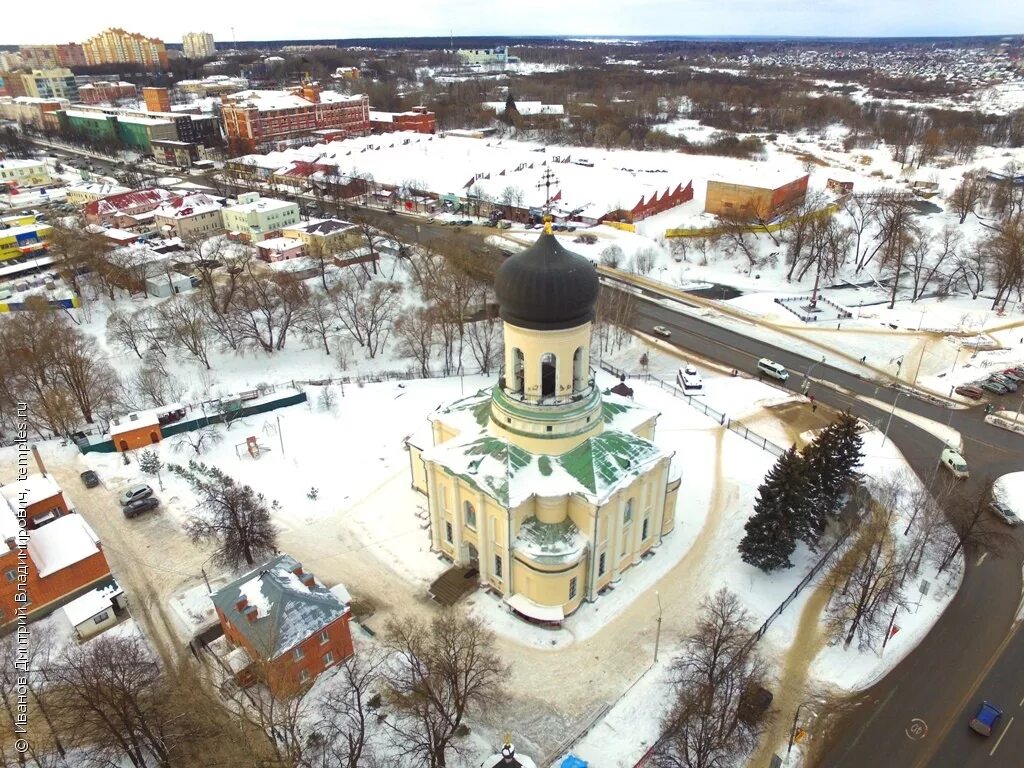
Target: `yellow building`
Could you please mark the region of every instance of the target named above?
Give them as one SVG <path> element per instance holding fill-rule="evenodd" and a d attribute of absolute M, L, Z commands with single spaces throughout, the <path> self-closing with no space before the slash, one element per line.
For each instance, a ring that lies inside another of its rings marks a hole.
<path fill-rule="evenodd" d="M 282 228 L 281 232 L 283 237 L 299 239 L 305 245 L 307 253 L 319 248 L 323 254 L 337 254 L 353 249 L 363 242 L 361 230 L 352 223 L 336 219 L 310 219 L 310 220 Z"/>
<path fill-rule="evenodd" d="M 86 40 L 82 45 L 86 62 L 90 66 L 113 64 L 136 64 L 152 69 L 167 69 L 169 65 L 165 46 L 162 40 L 145 36 L 138 33 L 131 33 L 119 28 L 109 28 Z"/>
<path fill-rule="evenodd" d="M 586 258 L 563 249 L 548 229 L 533 247 L 506 260 L 497 273 L 495 290 L 504 324 L 504 364 L 497 385 L 432 413 L 430 440 L 409 441 L 413 486 L 428 496 L 432 548 L 456 564 L 478 570 L 481 584 L 501 595 L 512 610 L 535 621 L 556 622 L 575 611 L 584 600 L 593 601 L 604 588 L 621 579 L 673 529 L 679 480 L 671 474 L 671 455 L 653 442 L 658 413 L 597 389 L 590 363 L 590 335 L 599 286 L 596 271 Z"/>
<path fill-rule="evenodd" d="M 0 159 L 0 188 L 13 187 L 34 187 L 47 185 L 53 182 L 46 163 L 40 160 L 10 158 L 8 159 Z"/>

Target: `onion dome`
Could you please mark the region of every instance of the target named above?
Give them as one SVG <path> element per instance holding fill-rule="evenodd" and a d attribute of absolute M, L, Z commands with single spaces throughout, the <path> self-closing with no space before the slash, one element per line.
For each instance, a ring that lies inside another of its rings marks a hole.
<path fill-rule="evenodd" d="M 585 257 L 564 248 L 550 232 L 545 231 L 531 247 L 507 259 L 498 270 L 494 285 L 502 319 L 515 326 L 536 330 L 557 330 L 580 326 L 594 318 L 594 306 L 598 296 L 599 284 L 596 269 Z"/>

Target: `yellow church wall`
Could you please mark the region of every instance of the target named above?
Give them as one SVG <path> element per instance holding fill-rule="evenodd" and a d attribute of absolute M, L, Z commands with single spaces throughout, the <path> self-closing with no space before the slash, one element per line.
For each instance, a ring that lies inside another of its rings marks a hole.
<path fill-rule="evenodd" d="M 419 492 L 425 494 L 427 493 L 427 478 L 426 469 L 422 457 L 422 450 L 415 446 L 409 445 L 411 475 L 412 487 Z"/>
<path fill-rule="evenodd" d="M 583 557 L 579 563 L 565 570 L 546 569 L 535 564 L 528 564 L 517 556 L 513 563 L 513 585 L 515 594 L 522 594 L 531 600 L 542 605 L 561 605 L 565 614 L 569 615 L 578 608 L 585 596 L 586 591 L 587 557 Z M 574 577 L 576 581 L 575 597 L 570 598 L 570 585 Z"/>
<path fill-rule="evenodd" d="M 541 398 L 541 358 L 549 352 L 556 357 L 556 396 L 567 397 L 573 393 L 574 373 L 574 357 L 576 350 L 582 348 L 582 357 L 580 368 L 582 383 L 580 389 L 584 388 L 589 377 L 589 349 L 591 326 L 589 322 L 579 327 L 550 331 L 526 329 L 506 323 L 504 327 L 505 359 L 505 374 L 507 386 L 515 389 L 515 350 L 522 352 L 524 380 L 523 389 L 526 398 Z"/>

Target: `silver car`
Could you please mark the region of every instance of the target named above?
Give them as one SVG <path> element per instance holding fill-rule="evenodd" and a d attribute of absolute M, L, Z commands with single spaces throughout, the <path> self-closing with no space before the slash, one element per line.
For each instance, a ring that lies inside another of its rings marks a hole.
<path fill-rule="evenodd" d="M 153 495 L 153 490 L 148 484 L 137 484 L 129 487 L 120 495 L 119 500 L 122 506 L 125 506 L 136 500 L 147 498 Z"/>
<path fill-rule="evenodd" d="M 1014 527 L 1020 523 L 1020 519 L 1009 506 L 1002 502 L 997 500 L 990 501 L 990 508 L 992 512 L 1007 524 Z"/>

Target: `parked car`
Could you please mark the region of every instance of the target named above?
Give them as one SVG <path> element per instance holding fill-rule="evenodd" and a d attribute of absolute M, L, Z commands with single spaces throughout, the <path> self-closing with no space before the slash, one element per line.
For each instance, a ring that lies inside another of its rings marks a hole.
<path fill-rule="evenodd" d="M 1016 392 L 1017 388 L 1017 384 L 1009 378 L 997 373 L 994 373 L 989 376 L 989 380 L 1001 384 L 1010 392 Z"/>
<path fill-rule="evenodd" d="M 969 471 L 965 460 L 961 454 L 956 450 L 947 446 L 940 454 L 940 463 L 958 479 L 965 479 L 969 477 Z"/>
<path fill-rule="evenodd" d="M 685 367 L 677 371 L 677 385 L 687 392 L 701 390 L 703 385 L 702 378 L 696 368 L 690 364 Z"/>
<path fill-rule="evenodd" d="M 977 714 L 973 717 L 969 723 L 970 728 L 976 732 L 984 736 L 989 736 L 992 732 L 1003 713 L 999 708 L 987 701 L 983 701 L 980 706 Z"/>
<path fill-rule="evenodd" d="M 119 497 L 121 505 L 125 506 L 134 501 L 135 501 L 153 496 L 153 490 L 148 484 L 137 484 L 129 487 Z"/>
<path fill-rule="evenodd" d="M 995 394 L 1006 394 L 1010 391 L 1005 385 L 993 380 L 989 379 L 978 383 L 980 388 Z"/>
<path fill-rule="evenodd" d="M 977 400 L 984 396 L 984 392 L 979 387 L 972 385 L 962 385 L 954 389 L 956 393 L 974 400 Z"/>
<path fill-rule="evenodd" d="M 86 470 L 80 474 L 81 481 L 86 488 L 93 488 L 99 485 L 100 481 L 97 473 L 92 470 Z"/>
<path fill-rule="evenodd" d="M 993 499 L 989 505 L 992 512 L 1010 526 L 1014 526 L 1020 523 L 1020 519 L 1008 505 L 1003 502 Z"/>
<path fill-rule="evenodd" d="M 154 496 L 148 496 L 142 498 L 136 499 L 123 506 L 122 510 L 125 517 L 131 519 L 147 511 L 157 508 L 159 505 L 159 500 Z"/>
<path fill-rule="evenodd" d="M 1000 373 L 1001 376 L 1009 379 L 1017 385 L 1024 383 L 1024 375 L 1019 372 L 1014 368 L 1008 368 Z"/>
<path fill-rule="evenodd" d="M 1024 366 L 1014 366 L 1010 368 L 1020 377 L 1024 377 Z"/>
<path fill-rule="evenodd" d="M 652 330 L 656 334 L 663 337 L 667 338 L 671 336 L 671 331 L 666 327 L 662 325 L 655 325 Z"/>

